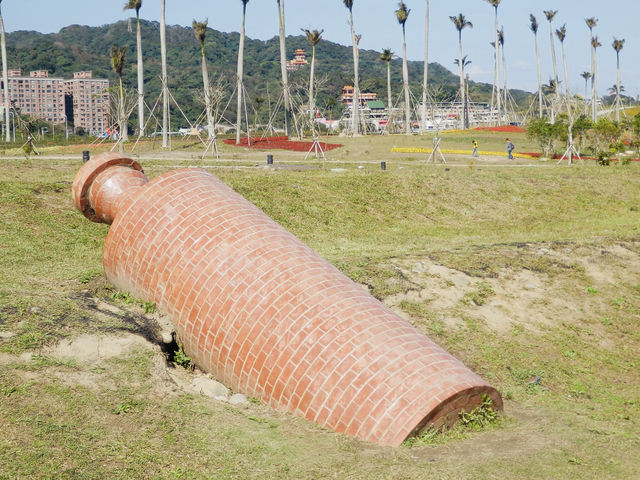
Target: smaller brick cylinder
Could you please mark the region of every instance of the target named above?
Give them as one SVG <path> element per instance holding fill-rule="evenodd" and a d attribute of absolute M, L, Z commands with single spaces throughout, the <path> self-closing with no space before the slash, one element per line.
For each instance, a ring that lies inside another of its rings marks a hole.
<path fill-rule="evenodd" d="M 159 310 L 170 316 L 187 353 L 197 365 L 236 391 L 260 398 L 275 408 L 283 409 L 339 432 L 381 444 L 395 446 L 426 427 L 447 427 L 457 420 L 459 411 L 474 409 L 486 395 L 501 409 L 502 399 L 496 390 L 373 297 L 210 173 L 195 168 L 168 172 L 147 183 L 138 164 L 129 159 L 110 155 L 95 157 L 80 170 L 73 185 L 74 200 L 81 211 L 94 221 L 113 222 L 105 243 L 104 266 L 107 278 L 117 287 L 158 305 Z"/>

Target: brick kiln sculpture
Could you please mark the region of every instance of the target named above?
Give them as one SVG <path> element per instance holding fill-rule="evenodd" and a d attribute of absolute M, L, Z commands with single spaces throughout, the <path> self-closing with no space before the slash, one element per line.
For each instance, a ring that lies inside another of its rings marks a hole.
<path fill-rule="evenodd" d="M 275 408 L 283 409 L 338 432 L 379 444 L 398 446 L 409 436 L 429 426 L 440 428 L 454 423 L 460 411 L 476 408 L 486 394 L 500 410 L 503 402 L 496 390 L 361 288 L 258 209 L 211 174 L 201 169 L 183 169 L 165 173 L 149 182 L 138 163 L 117 153 L 98 155 L 83 166 L 74 180 L 72 194 L 76 206 L 89 220 L 111 224 L 104 247 L 104 268 L 108 280 L 120 289 L 157 304 L 158 309 L 170 316 L 187 354 L 204 370 L 236 391 L 259 398 Z"/>

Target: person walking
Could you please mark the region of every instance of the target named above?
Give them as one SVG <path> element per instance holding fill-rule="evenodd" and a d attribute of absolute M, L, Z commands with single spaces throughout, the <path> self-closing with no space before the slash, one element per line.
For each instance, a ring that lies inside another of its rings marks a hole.
<path fill-rule="evenodd" d="M 479 157 L 478 150 L 478 144 L 477 140 L 473 139 L 472 142 L 473 149 L 472 154 L 473 157 Z"/>
<path fill-rule="evenodd" d="M 508 159 L 514 159 L 513 155 L 512 153 L 515 147 L 513 143 L 511 142 L 509 138 L 507 138 L 506 141 L 506 150 L 508 153 Z"/>

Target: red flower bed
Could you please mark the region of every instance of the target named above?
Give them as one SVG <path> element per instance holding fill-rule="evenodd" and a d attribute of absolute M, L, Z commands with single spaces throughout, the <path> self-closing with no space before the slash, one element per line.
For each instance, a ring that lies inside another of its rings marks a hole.
<path fill-rule="evenodd" d="M 503 125 L 505 126 L 485 127 L 478 127 L 474 129 L 476 130 L 485 131 L 489 131 L 507 133 L 523 133 L 527 131 L 525 129 L 517 125 Z"/>
<path fill-rule="evenodd" d="M 237 145 L 234 138 L 223 140 L 224 144 L 258 149 L 279 149 L 300 152 L 306 152 L 310 150 L 314 142 L 300 141 L 291 141 L 285 136 L 280 137 L 251 138 L 250 143 L 248 138 L 241 138 L 240 144 Z M 332 144 L 321 142 L 319 143 L 324 151 L 328 151 L 343 146 L 340 144 Z"/>

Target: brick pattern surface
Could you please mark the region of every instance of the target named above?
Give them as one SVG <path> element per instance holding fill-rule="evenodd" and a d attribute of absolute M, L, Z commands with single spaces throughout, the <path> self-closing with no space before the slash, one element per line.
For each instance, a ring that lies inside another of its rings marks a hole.
<path fill-rule="evenodd" d="M 107 278 L 119 288 L 157 304 L 159 309 L 170 315 L 187 354 L 202 368 L 236 391 L 259 398 L 276 408 L 283 409 L 341 433 L 385 445 L 396 445 L 426 426 L 444 427 L 454 422 L 460 410 L 474 408 L 488 394 L 500 409 L 503 403 L 497 391 L 361 288 L 267 216 L 208 172 L 197 169 L 183 169 L 161 175 L 140 189 L 135 180 L 114 209 L 112 200 L 107 210 L 115 217 L 104 247 L 104 265 Z M 111 167 L 115 176 L 123 177 L 122 167 Z M 99 201 L 102 187 L 91 187 Z"/>

